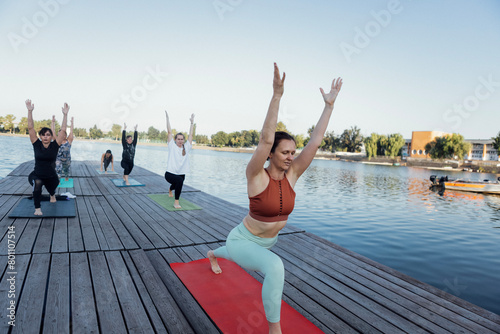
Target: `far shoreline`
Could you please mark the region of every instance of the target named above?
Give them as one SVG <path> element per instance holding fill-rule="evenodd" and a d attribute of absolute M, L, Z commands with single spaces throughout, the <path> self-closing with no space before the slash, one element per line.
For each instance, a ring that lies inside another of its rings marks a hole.
<path fill-rule="evenodd" d="M 398 157 L 393 158 L 387 157 L 374 157 L 370 159 L 368 157 L 357 154 L 345 154 L 345 152 L 336 152 L 336 153 L 320 151 L 321 152 L 317 152 L 314 159 L 321 160 L 331 160 L 369 164 L 374 165 L 379 165 L 403 167 L 413 167 L 441 171 L 462 172 L 465 164 L 462 160 L 461 166 L 457 168 L 451 167 L 449 162 L 446 160 L 443 162 L 429 159 L 427 163 L 412 163 L 409 161 L 405 161 Z M 252 153 L 256 150 L 254 148 L 236 147 L 218 147 L 203 145 L 197 145 L 193 145 L 193 149 L 219 151 L 241 153 Z M 76 137 L 75 140 L 78 141 L 100 143 L 107 143 L 120 144 L 120 140 L 101 139 L 95 140 Z M 492 168 L 488 170 L 481 171 L 481 173 L 489 174 L 500 175 L 500 169 L 498 165 L 497 168 Z M 166 146 L 166 143 L 138 142 L 138 145 L 151 146 Z M 29 137 L 29 135 L 4 133 L 0 133 L 0 136 L 25 137 Z M 469 170 L 469 172 L 476 172 L 473 170 Z M 300 154 L 300 149 L 297 153 Z"/>

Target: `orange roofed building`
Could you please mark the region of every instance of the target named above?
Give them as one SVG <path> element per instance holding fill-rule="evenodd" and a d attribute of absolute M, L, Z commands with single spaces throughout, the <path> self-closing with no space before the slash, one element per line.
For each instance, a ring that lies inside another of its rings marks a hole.
<path fill-rule="evenodd" d="M 437 137 L 443 137 L 441 136 L 452 135 L 441 131 L 413 131 L 412 134 L 411 144 L 409 152 L 409 157 L 418 158 L 430 158 L 429 153 L 425 150 L 425 146 L 432 141 Z"/>

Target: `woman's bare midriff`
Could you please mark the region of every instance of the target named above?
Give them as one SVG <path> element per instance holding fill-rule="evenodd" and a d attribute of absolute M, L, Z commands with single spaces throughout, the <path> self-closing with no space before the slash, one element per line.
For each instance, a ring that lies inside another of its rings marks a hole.
<path fill-rule="evenodd" d="M 245 227 L 254 235 L 263 238 L 272 238 L 278 235 L 279 231 L 284 228 L 287 222 L 286 220 L 282 221 L 272 222 L 263 222 L 255 219 L 247 215 L 243 220 Z"/>

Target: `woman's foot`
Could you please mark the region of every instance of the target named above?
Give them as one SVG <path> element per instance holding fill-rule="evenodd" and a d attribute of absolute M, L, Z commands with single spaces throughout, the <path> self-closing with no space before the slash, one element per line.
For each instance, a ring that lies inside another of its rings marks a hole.
<path fill-rule="evenodd" d="M 35 208 L 34 216 L 35 215 L 39 216 L 43 215 L 42 210 L 41 212 L 41 208 Z"/>
<path fill-rule="evenodd" d="M 67 183 L 69 181 L 69 177 L 66 177 L 65 180 Z"/>
<path fill-rule="evenodd" d="M 268 322 L 269 328 L 269 334 L 279 334 L 283 333 L 281 331 L 280 322 L 274 323 Z"/>
<path fill-rule="evenodd" d="M 217 259 L 215 256 L 213 251 L 211 250 L 210 249 L 207 253 L 207 256 L 211 264 L 211 268 L 212 270 L 215 274 L 219 274 L 223 272 L 218 264 Z"/>
<path fill-rule="evenodd" d="M 179 200 L 175 200 L 174 203 L 174 208 L 177 209 L 182 209 L 181 205 L 179 204 Z"/>
<path fill-rule="evenodd" d="M 55 195 L 51 195 L 50 198 L 50 203 L 54 203 L 57 202 L 56 197 Z"/>
<path fill-rule="evenodd" d="M 169 189 L 169 197 L 174 197 L 173 192 L 172 194 L 172 190 Z"/>

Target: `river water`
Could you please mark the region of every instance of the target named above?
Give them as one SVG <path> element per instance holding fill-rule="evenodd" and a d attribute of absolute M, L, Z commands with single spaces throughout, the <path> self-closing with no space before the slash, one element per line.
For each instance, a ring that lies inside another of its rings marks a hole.
<path fill-rule="evenodd" d="M 443 196 L 429 190 L 429 176 L 434 173 L 442 176 L 444 172 L 415 168 L 384 166 L 325 160 L 314 160 L 309 168 L 298 181 L 295 190 L 297 194 L 295 209 L 289 219 L 290 223 L 397 270 L 500 315 L 500 196 L 446 191 Z M 186 177 L 186 184 L 241 206 L 248 207 L 246 191 L 245 168 L 251 154 L 200 150 L 193 150 L 190 155 L 191 171 Z M 0 136 L 0 178 L 4 177 L 22 162 L 33 159 L 33 150 L 28 138 Z M 164 175 L 168 151 L 166 146 L 147 146 L 138 144 L 135 164 L 159 174 Z M 106 149 L 112 149 L 118 164 L 121 156 L 121 145 L 97 142 L 79 141 L 74 140 L 71 152 L 73 160 L 99 160 Z M 489 178 L 494 179 L 493 175 L 461 172 L 450 172 L 452 176 L 480 180 Z"/>

